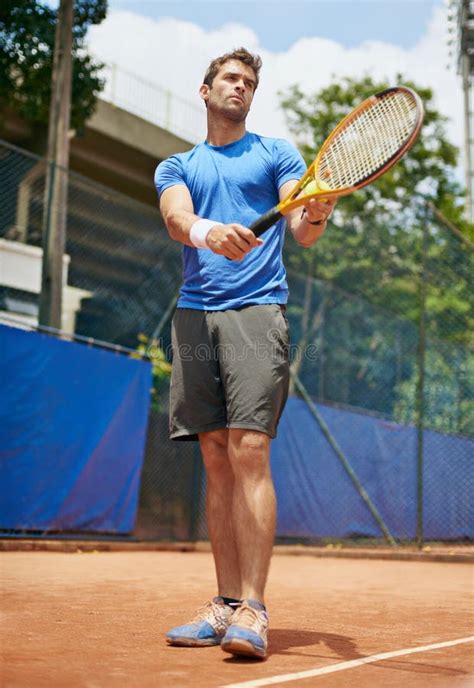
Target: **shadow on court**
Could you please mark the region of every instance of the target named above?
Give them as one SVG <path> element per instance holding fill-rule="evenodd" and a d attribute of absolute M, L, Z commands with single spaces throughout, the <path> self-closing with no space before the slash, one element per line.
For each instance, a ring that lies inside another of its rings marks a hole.
<path fill-rule="evenodd" d="M 327 658 L 327 652 L 323 652 L 325 647 L 343 662 L 368 656 L 359 652 L 355 640 L 349 637 L 336 634 L 288 629 L 272 629 L 269 634 L 271 645 L 271 654 L 300 655 Z M 427 674 L 432 673 L 448 675 L 467 675 L 466 671 L 461 670 L 450 667 L 424 663 L 418 661 L 399 659 L 391 659 L 380 662 L 374 662 L 373 666 L 404 671 L 413 671 Z M 298 652 L 298 648 L 313 647 L 317 651 L 317 646 L 321 647 L 322 653 Z"/>
<path fill-rule="evenodd" d="M 348 660 L 360 658 L 364 656 L 359 652 L 353 639 L 342 635 L 292 629 L 284 629 L 272 628 L 269 632 L 269 656 L 278 655 L 297 656 L 327 658 L 327 652 L 313 653 L 306 651 L 299 651 L 303 648 L 314 647 L 316 650 L 319 646 L 328 648 L 331 652 L 342 660 Z M 236 662 L 243 663 L 255 663 L 255 660 L 242 657 L 243 658 L 228 657 L 225 661 L 231 663 Z"/>
<path fill-rule="evenodd" d="M 269 638 L 272 654 L 287 654 L 296 655 L 303 654 L 297 649 L 307 647 L 325 647 L 332 651 L 333 654 L 344 660 L 349 660 L 364 657 L 358 650 L 355 642 L 352 638 L 345 636 L 336 634 L 290 629 L 271 629 L 269 633 Z M 314 656 L 322 657 L 328 654 L 315 654 Z M 304 655 L 308 656 L 307 650 Z"/>
<path fill-rule="evenodd" d="M 327 660 L 328 654 L 335 659 L 335 663 L 363 658 L 369 656 L 359 652 L 355 640 L 350 637 L 337 634 L 291 629 L 277 629 L 270 629 L 269 636 L 269 658 L 274 655 L 301 656 L 306 658 L 311 657 Z M 381 662 L 374 662 L 370 666 L 393 670 L 447 676 L 467 676 L 469 672 L 440 664 L 423 662 L 417 659 L 389 659 Z M 255 660 L 243 657 L 227 657 L 223 662 L 231 664 L 255 664 Z M 314 648 L 314 652 L 309 651 L 302 648 Z"/>

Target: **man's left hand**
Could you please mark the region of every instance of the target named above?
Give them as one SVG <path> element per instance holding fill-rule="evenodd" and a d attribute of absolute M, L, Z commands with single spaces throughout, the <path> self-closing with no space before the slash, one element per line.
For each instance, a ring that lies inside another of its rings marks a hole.
<path fill-rule="evenodd" d="M 337 198 L 321 199 L 311 198 L 303 205 L 306 211 L 305 218 L 309 223 L 326 222 L 330 217 L 337 202 Z"/>

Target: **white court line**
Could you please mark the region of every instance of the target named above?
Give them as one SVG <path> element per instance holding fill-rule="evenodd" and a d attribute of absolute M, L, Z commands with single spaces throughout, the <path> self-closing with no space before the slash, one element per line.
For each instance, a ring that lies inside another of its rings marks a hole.
<path fill-rule="evenodd" d="M 387 652 L 343 662 L 315 669 L 276 676 L 225 685 L 221 688 L 259 688 L 259 687 L 300 680 L 353 668 L 359 666 L 389 659 L 396 657 L 449 647 L 474 641 L 474 636 L 454 640 L 427 645 Z"/>

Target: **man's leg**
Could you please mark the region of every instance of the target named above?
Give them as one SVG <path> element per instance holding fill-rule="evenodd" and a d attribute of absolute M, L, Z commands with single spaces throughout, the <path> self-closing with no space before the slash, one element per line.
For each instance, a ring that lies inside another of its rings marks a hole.
<path fill-rule="evenodd" d="M 228 431 L 224 429 L 199 434 L 200 443 L 207 475 L 207 513 L 208 527 L 214 558 L 218 587 L 218 596 L 201 608 L 190 622 L 172 629 L 167 634 L 167 643 L 175 645 L 201 647 L 208 645 L 216 645 L 220 643 L 230 624 L 236 607 L 231 602 L 228 598 L 236 601 L 240 600 L 240 577 L 237 550 L 232 527 L 232 509 L 234 478 L 227 451 Z"/>
<path fill-rule="evenodd" d="M 270 469 L 270 437 L 264 433 L 250 430 L 229 429 L 228 452 L 234 475 L 232 514 L 234 533 L 237 548 L 241 582 L 241 595 L 243 599 L 253 599 L 264 603 L 264 591 L 268 573 L 274 540 L 276 517 L 276 499 Z"/>
<path fill-rule="evenodd" d="M 238 556 L 234 532 L 232 516 L 233 508 L 234 476 L 228 453 L 228 441 L 229 431 L 224 429 L 205 433 L 199 434 L 200 444 L 207 475 L 207 518 L 209 535 L 213 552 L 218 586 L 218 595 L 229 598 L 240 599 L 241 595 L 241 583 Z"/>
<path fill-rule="evenodd" d="M 222 641 L 222 650 L 235 655 L 242 655 L 265 660 L 267 650 L 268 618 L 264 604 L 264 593 L 274 540 L 276 513 L 274 489 L 270 471 L 269 459 L 270 437 L 264 433 L 255 431 L 231 429 L 229 433 L 228 451 L 234 473 L 233 516 L 234 533 L 236 539 L 241 577 L 242 605 L 238 608 Z"/>

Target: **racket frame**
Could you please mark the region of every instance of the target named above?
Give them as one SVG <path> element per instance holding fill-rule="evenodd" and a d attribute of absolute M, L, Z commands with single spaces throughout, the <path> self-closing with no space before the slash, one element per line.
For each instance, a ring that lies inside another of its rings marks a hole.
<path fill-rule="evenodd" d="M 424 113 L 422 101 L 416 92 L 404 86 L 388 88 L 367 98 L 343 118 L 331 132 L 322 145 L 316 157 L 291 192 L 273 208 L 259 218 L 250 228 L 258 237 L 279 219 L 294 209 L 302 205 L 309 199 L 320 197 L 326 198 L 341 197 L 349 194 L 371 183 L 381 176 L 391 167 L 411 148 L 415 141 L 422 125 Z M 319 189 L 312 193 L 299 196 L 307 181 L 312 180 L 317 183 L 314 172 L 318 167 L 320 161 L 334 139 L 356 118 L 365 110 L 372 106 L 380 99 L 385 97 L 391 93 L 397 93 L 401 91 L 408 93 L 414 101 L 416 106 L 416 119 L 411 133 L 406 142 L 381 166 L 356 184 L 349 187 L 343 187 L 336 189 Z"/>

